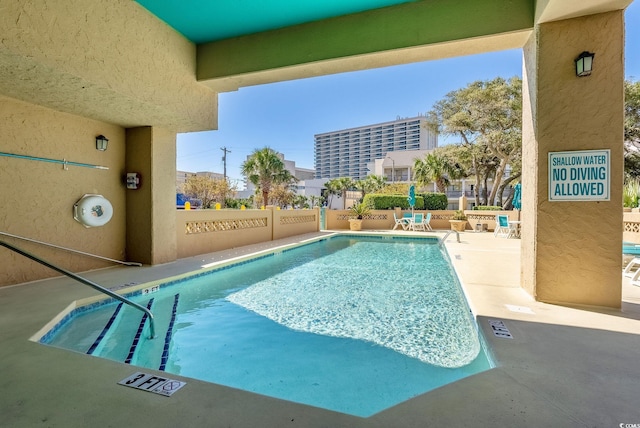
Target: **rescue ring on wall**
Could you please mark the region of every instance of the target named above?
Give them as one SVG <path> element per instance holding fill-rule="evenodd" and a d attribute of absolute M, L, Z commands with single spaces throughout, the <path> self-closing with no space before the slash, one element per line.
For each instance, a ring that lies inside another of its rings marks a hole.
<path fill-rule="evenodd" d="M 74 204 L 74 219 L 88 228 L 102 226 L 109 222 L 113 213 L 113 209 L 111 203 L 101 195 L 91 194 L 86 194 Z"/>

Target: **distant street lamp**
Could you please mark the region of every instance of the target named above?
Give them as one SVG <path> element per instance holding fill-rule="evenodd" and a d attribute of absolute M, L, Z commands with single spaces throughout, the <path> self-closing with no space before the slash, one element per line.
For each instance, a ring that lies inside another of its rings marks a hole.
<path fill-rule="evenodd" d="M 394 160 L 390 157 L 386 156 L 388 157 L 385 158 L 391 160 L 392 164 L 392 184 L 394 183 L 395 179 L 395 164 Z"/>

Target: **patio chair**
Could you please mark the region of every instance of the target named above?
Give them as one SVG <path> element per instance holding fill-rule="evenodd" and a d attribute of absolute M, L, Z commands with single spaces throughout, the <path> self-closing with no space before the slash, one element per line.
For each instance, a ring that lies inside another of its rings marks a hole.
<path fill-rule="evenodd" d="M 494 236 L 498 236 L 507 238 L 511 235 L 511 230 L 509 224 L 507 215 L 496 215 L 496 226 L 494 232 Z"/>
<path fill-rule="evenodd" d="M 430 222 L 432 214 L 431 213 L 427 213 L 423 221 L 423 222 L 425 229 L 425 230 L 432 231 L 433 231 L 432 227 L 430 226 Z"/>
<path fill-rule="evenodd" d="M 413 218 L 411 225 L 412 230 L 416 231 L 419 230 L 426 231 L 425 225 L 424 222 L 424 215 L 421 213 L 416 213 Z"/>
<path fill-rule="evenodd" d="M 634 257 L 627 265 L 624 270 L 623 272 L 624 276 L 631 277 L 632 277 L 632 280 L 638 280 L 638 276 L 640 276 L 640 258 L 636 257 Z"/>
<path fill-rule="evenodd" d="M 410 224 L 410 219 L 405 217 L 399 218 L 397 216 L 394 211 L 394 219 L 395 223 L 393 229 L 391 230 L 396 230 L 397 226 L 401 226 L 403 230 L 407 230 Z"/>

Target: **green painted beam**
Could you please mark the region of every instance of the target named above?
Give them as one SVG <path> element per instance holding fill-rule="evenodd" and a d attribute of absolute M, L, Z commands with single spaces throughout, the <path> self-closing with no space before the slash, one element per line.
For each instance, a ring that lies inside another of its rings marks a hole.
<path fill-rule="evenodd" d="M 534 0 L 420 0 L 414 2 L 251 35 L 198 45 L 197 50 L 197 79 L 203 83 L 212 82 L 212 86 L 225 86 L 221 81 L 244 75 L 253 75 L 316 63 L 400 50 L 525 31 L 530 31 L 534 25 Z M 258 78 L 254 83 L 265 83 Z M 250 80 L 244 84 L 253 84 Z"/>

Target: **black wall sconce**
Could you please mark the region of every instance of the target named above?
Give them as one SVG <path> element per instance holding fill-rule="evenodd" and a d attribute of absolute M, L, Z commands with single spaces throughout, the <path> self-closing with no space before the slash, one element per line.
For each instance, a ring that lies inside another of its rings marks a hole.
<path fill-rule="evenodd" d="M 593 61 L 596 54 L 584 51 L 575 59 L 576 75 L 579 77 L 589 76 L 592 71 Z"/>
<path fill-rule="evenodd" d="M 98 135 L 96 138 L 96 149 L 100 151 L 106 151 L 108 145 L 108 141 L 109 141 L 106 137 L 102 135 Z"/>

